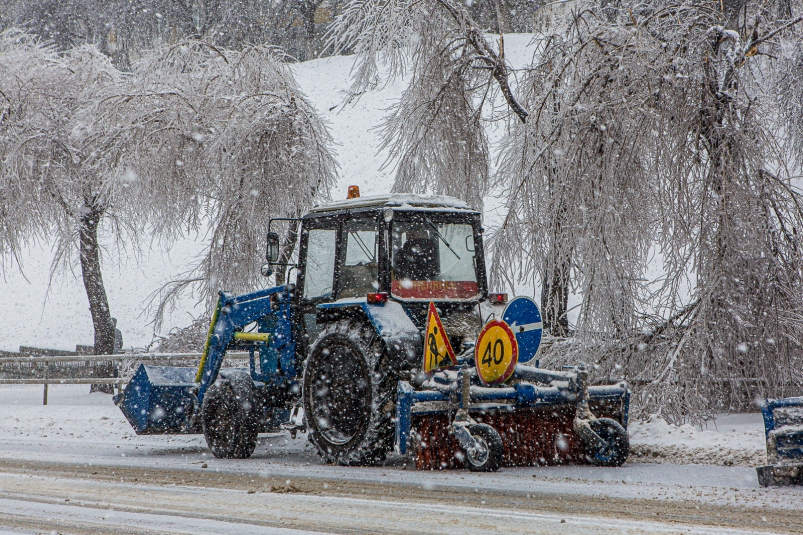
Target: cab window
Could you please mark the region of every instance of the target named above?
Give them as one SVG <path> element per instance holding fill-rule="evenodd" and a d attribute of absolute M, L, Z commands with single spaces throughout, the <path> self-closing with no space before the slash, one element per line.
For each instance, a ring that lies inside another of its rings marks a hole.
<path fill-rule="evenodd" d="M 344 264 L 340 274 L 339 287 L 339 298 L 363 297 L 368 293 L 376 292 L 379 288 L 378 275 L 378 257 L 379 235 L 377 224 L 372 222 L 346 222 L 343 227 L 343 237 L 345 244 Z"/>
<path fill-rule="evenodd" d="M 425 216 L 406 221 L 394 221 L 391 232 L 392 236 L 392 270 L 391 291 L 393 295 L 402 299 L 473 299 L 479 295 L 479 287 L 475 254 L 473 225 L 465 223 L 452 223 L 434 222 Z"/>
<path fill-rule="evenodd" d="M 312 229 L 308 231 L 306 262 L 304 276 L 303 298 L 308 299 L 328 298 L 332 296 L 336 248 L 337 231 L 333 229 Z"/>

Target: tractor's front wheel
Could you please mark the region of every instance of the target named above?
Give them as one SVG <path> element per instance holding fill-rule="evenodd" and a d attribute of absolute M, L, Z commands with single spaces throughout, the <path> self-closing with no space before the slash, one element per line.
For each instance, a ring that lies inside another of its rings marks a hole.
<path fill-rule="evenodd" d="M 370 325 L 358 320 L 342 320 L 325 326 L 313 345 L 306 363 L 303 380 L 303 400 L 309 439 L 326 462 L 344 465 L 370 465 L 384 460 L 393 445 L 393 417 L 396 377 L 392 370 L 384 368 L 382 362 L 382 346 Z"/>
<path fill-rule="evenodd" d="M 586 445 L 586 454 L 591 463 L 597 466 L 616 467 L 621 466 L 626 460 L 629 454 L 629 438 L 627 432 L 623 426 L 615 420 L 608 418 L 599 418 L 590 422 L 591 429 L 600 437 L 602 444 L 592 445 L 590 444 Z"/>
<path fill-rule="evenodd" d="M 467 427 L 468 432 L 472 435 L 476 443 L 476 448 L 468 448 L 465 452 L 465 462 L 470 471 L 481 472 L 491 472 L 496 471 L 502 466 L 504 458 L 504 445 L 500 435 L 494 428 L 486 424 L 472 424 Z"/>
<path fill-rule="evenodd" d="M 259 410 L 256 390 L 248 374 L 237 374 L 226 378 L 220 377 L 206 392 L 202 405 L 202 422 L 204 435 L 211 452 L 218 458 L 249 458 L 255 449 L 259 427 Z"/>

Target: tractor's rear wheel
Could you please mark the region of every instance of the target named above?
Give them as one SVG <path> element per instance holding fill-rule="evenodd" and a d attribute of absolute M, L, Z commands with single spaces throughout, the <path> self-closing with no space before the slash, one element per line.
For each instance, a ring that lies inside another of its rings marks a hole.
<path fill-rule="evenodd" d="M 326 462 L 344 465 L 369 465 L 383 461 L 393 445 L 393 421 L 396 374 L 382 364 L 382 345 L 371 326 L 359 320 L 342 320 L 325 326 L 313 345 L 306 363 L 303 381 L 303 400 L 309 439 Z"/>
<path fill-rule="evenodd" d="M 226 378 L 220 378 L 206 391 L 202 406 L 202 420 L 204 436 L 211 451 L 217 458 L 249 458 L 255 449 L 259 427 L 259 410 L 256 390 L 248 374 L 237 374 Z"/>

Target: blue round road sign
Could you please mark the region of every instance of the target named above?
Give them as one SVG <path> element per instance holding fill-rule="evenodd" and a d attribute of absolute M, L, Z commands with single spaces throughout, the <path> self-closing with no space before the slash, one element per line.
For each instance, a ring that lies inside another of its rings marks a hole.
<path fill-rule="evenodd" d="M 503 313 L 503 320 L 508 324 L 515 335 L 518 344 L 519 356 L 519 362 L 526 363 L 534 358 L 540 345 L 542 334 L 543 324 L 541 315 L 537 305 L 531 298 L 522 296 L 514 298 L 506 307 Z"/>

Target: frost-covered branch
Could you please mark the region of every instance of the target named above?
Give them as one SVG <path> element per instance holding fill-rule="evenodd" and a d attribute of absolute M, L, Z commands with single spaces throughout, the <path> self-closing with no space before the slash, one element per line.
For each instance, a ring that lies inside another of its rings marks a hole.
<path fill-rule="evenodd" d="M 522 82 L 524 105 L 539 111 L 527 125 L 511 125 L 498 176 L 506 184 L 509 214 L 493 239 L 493 281 L 539 276 L 545 320 L 557 334 L 564 334 L 557 320 L 565 313 L 569 289 L 583 298 L 572 348 L 597 354 L 600 375 L 618 374 L 638 384 L 640 408 L 677 420 L 707 418 L 714 411 L 742 407 L 756 395 L 785 395 L 801 377 L 803 261 L 796 237 L 803 227 L 800 192 L 793 187 L 789 163 L 800 156 L 787 148 L 796 146 L 802 98 L 799 70 L 799 36 L 788 31 L 800 19 L 770 20 L 767 5 L 738 15 L 692 1 L 650 4 L 617 3 L 618 11 L 605 11 L 590 3 L 567 18 L 557 32 L 540 40 L 535 63 Z M 651 331 L 694 301 L 693 311 L 646 340 L 639 332 Z M 785 116 L 791 135 L 785 140 L 774 120 Z M 758 45 L 766 47 L 784 59 L 780 63 L 758 53 Z M 770 87 L 774 79 L 789 90 L 777 99 Z M 770 39 L 787 38 L 787 44 L 774 45 Z M 661 264 L 661 276 L 648 274 Z"/>
<path fill-rule="evenodd" d="M 115 127 L 126 140 L 121 146 L 130 149 L 119 155 L 124 169 L 134 172 L 138 180 L 148 184 L 156 234 L 169 238 L 188 229 L 201 230 L 209 223 L 210 246 L 187 277 L 201 284 L 202 295 L 213 296 L 221 289 L 242 293 L 266 284 L 259 273 L 269 218 L 294 216 L 326 198 L 337 174 L 328 130 L 301 92 L 280 56 L 268 46 L 251 47 L 239 52 L 218 49 L 200 41 L 185 41 L 144 56 L 121 95 L 103 102 L 102 108 L 119 122 Z"/>
<path fill-rule="evenodd" d="M 455 195 L 478 207 L 482 206 L 482 198 L 488 187 L 489 154 L 485 130 L 482 125 L 483 107 L 487 102 L 487 94 L 492 84 L 497 87 L 518 119 L 524 122 L 528 112 L 518 103 L 508 82 L 509 73 L 501 50 L 497 53 L 461 2 L 454 0 L 353 0 L 348 2 L 330 32 L 329 44 L 335 52 L 353 51 L 356 55 L 351 96 L 358 95 L 382 83 L 382 76 L 392 79 L 408 72 L 411 77 L 409 85 L 383 124 L 383 147 L 389 150 L 389 164 L 398 165 L 394 190 Z"/>

